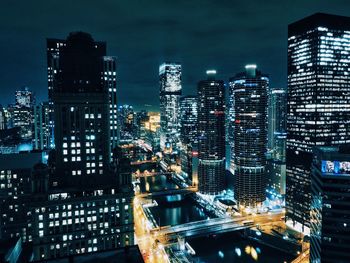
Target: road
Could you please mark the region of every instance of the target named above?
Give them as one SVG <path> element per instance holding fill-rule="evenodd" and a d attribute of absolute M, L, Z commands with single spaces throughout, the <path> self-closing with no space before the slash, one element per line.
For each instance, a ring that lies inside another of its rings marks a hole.
<path fill-rule="evenodd" d="M 166 227 L 162 229 L 152 229 L 151 232 L 155 238 L 159 240 L 165 244 L 168 242 L 176 239 L 178 235 L 185 237 L 204 235 L 240 230 L 246 228 L 254 227 L 257 225 L 271 224 L 275 222 L 280 222 L 282 217 L 284 216 L 284 212 L 270 212 L 270 213 L 236 217 L 232 218 L 217 218 L 188 223 L 171 227 Z"/>

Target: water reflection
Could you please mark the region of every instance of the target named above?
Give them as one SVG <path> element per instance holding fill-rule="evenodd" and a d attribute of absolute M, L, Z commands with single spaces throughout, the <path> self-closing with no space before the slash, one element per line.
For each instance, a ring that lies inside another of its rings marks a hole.
<path fill-rule="evenodd" d="M 171 179 L 164 175 L 156 175 L 158 176 L 144 177 L 140 178 L 140 189 L 141 193 L 159 191 L 165 190 L 178 189 L 178 187 Z"/>
<path fill-rule="evenodd" d="M 156 221 L 160 221 L 160 225 L 163 226 L 175 225 L 182 224 L 190 222 L 202 220 L 206 219 L 208 215 L 199 207 L 195 203 L 188 195 L 173 195 L 171 196 L 167 196 L 155 198 L 159 206 L 155 207 L 151 207 L 150 210 L 154 217 Z"/>
<path fill-rule="evenodd" d="M 188 241 L 196 252 L 196 256 L 194 256 L 194 262 L 208 263 L 217 262 L 246 262 L 272 263 L 289 262 L 295 258 L 295 256 L 269 247 L 247 239 L 243 238 L 239 233 L 235 232 L 236 233 L 229 233 L 218 235 L 195 238 Z"/>

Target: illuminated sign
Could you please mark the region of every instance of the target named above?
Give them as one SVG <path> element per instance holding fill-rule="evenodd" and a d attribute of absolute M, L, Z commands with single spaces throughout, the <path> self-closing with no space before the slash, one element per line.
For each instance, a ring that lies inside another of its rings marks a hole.
<path fill-rule="evenodd" d="M 322 173 L 344 174 L 346 174 L 350 175 L 350 162 L 348 161 L 332 161 L 322 160 L 322 168 L 321 166 Z"/>

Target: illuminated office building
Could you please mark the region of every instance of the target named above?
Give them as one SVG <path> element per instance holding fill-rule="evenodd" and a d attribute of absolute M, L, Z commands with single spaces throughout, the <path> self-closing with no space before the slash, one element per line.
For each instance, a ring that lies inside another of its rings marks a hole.
<path fill-rule="evenodd" d="M 102 76 L 104 83 L 105 87 L 108 91 L 109 97 L 109 117 L 110 133 L 111 153 L 113 150 L 118 144 L 119 133 L 118 120 L 117 96 L 117 86 L 116 73 L 117 61 L 116 57 L 112 56 L 103 56 L 103 76 Z"/>
<path fill-rule="evenodd" d="M 229 80 L 233 84 L 235 121 L 234 126 L 234 165 L 235 171 L 234 176 L 235 186 L 234 190 L 236 199 L 240 206 L 254 208 L 262 204 L 266 197 L 266 163 L 267 141 L 267 117 L 269 78 L 256 69 L 256 65 L 247 65 L 244 72 L 238 74 Z"/>
<path fill-rule="evenodd" d="M 53 91 L 55 86 L 57 85 L 58 81 L 57 77 L 60 70 L 59 63 L 60 51 L 66 44 L 65 40 L 59 39 L 48 38 L 46 41 L 47 49 L 47 69 L 48 91 L 49 115 L 49 125 L 50 139 L 49 146 L 51 149 L 55 147 L 54 134 L 54 117 L 53 96 Z"/>
<path fill-rule="evenodd" d="M 267 162 L 268 172 L 268 187 L 276 192 L 281 194 L 285 194 L 286 158 L 286 140 L 287 136 L 286 131 L 287 98 L 287 91 L 284 89 L 271 89 L 269 92 L 268 133 L 268 158 Z"/>
<path fill-rule="evenodd" d="M 35 100 L 34 95 L 29 89 L 28 87 L 24 87 L 24 88 L 15 92 L 15 103 L 17 107 L 22 107 L 31 108 L 35 104 Z"/>
<path fill-rule="evenodd" d="M 156 152 L 160 150 L 160 113 L 158 112 L 148 112 L 146 116 L 143 115 L 142 120 L 139 127 L 143 130 L 143 136 L 140 138 L 143 138 L 145 142 L 146 143 L 150 146 L 151 146 L 153 151 Z"/>
<path fill-rule="evenodd" d="M 287 125 L 287 154 L 286 199 L 287 219 L 291 219 L 295 223 L 299 223 L 303 226 L 309 225 L 311 191 L 310 186 L 312 151 L 312 146 L 325 146 L 350 143 L 350 99 L 349 95 L 350 89 L 350 18 L 318 13 L 289 25 L 288 30 L 288 102 Z"/>
<path fill-rule="evenodd" d="M 39 149 L 41 150 L 50 148 L 50 136 L 49 117 L 50 111 L 49 104 L 46 102 L 34 106 L 34 114 L 33 112 L 34 119 L 34 123 L 33 148 L 35 149 Z"/>
<path fill-rule="evenodd" d="M 131 142 L 133 139 L 135 135 L 135 113 L 133 107 L 130 105 L 121 105 L 123 106 L 119 106 L 119 115 L 120 135 L 120 141 L 124 143 L 125 142 Z"/>
<path fill-rule="evenodd" d="M 234 174 L 234 122 L 235 118 L 234 97 L 234 83 L 229 81 L 228 92 L 227 108 L 226 110 L 227 114 L 226 119 L 227 126 L 226 124 L 226 141 L 228 148 L 229 146 L 228 152 L 229 160 L 227 160 L 228 164 L 228 168 L 231 174 Z"/>
<path fill-rule="evenodd" d="M 350 220 L 348 212 L 350 209 L 350 198 L 349 194 L 350 184 L 350 149 L 349 145 L 345 145 L 338 147 L 327 147 L 323 146 L 314 148 L 314 156 L 311 175 L 311 190 L 310 247 L 310 263 L 331 262 L 349 262 L 350 254 L 349 231 L 350 233 Z"/>
<path fill-rule="evenodd" d="M 51 152 L 47 165 L 39 164 L 33 168 L 32 179 L 32 200 L 28 207 L 31 217 L 28 225 L 32 234 L 30 241 L 33 247 L 34 260 L 44 260 L 112 249 L 133 245 L 134 231 L 132 207 L 133 193 L 131 181 L 130 161 L 124 158 L 116 150 L 111 163 L 110 124 L 110 85 L 106 85 L 107 80 L 103 78 L 105 72 L 113 79 L 113 75 L 111 65 L 106 65 L 106 42 L 95 42 L 90 34 L 79 32 L 71 33 L 59 49 L 60 56 L 57 62 L 60 70 L 55 78 L 56 82 L 52 91 L 52 100 L 54 108 L 55 150 Z"/>
<path fill-rule="evenodd" d="M 22 89 L 15 92 L 15 104 L 13 107 L 13 127 L 20 127 L 21 131 L 20 135 L 23 140 L 28 140 L 28 141 L 32 140 L 33 132 L 33 113 L 35 101 L 34 95 L 26 86 Z"/>
<path fill-rule="evenodd" d="M 181 130 L 180 128 L 181 134 L 181 141 L 183 145 L 190 144 L 193 146 L 198 142 L 197 135 L 197 123 L 198 111 L 197 96 L 184 96 L 180 98 L 180 118 Z"/>
<path fill-rule="evenodd" d="M 0 227 L 0 240 L 7 240 L 15 238 L 21 238 L 24 243 L 31 239 L 31 234 L 28 225 L 27 205 L 31 200 L 31 181 L 32 169 L 34 165 L 42 161 L 42 152 L 26 152 L 22 153 L 0 154 L 0 200 L 1 198 L 0 207 L 1 212 Z"/>
<path fill-rule="evenodd" d="M 198 140 L 197 132 L 198 132 L 197 126 L 198 110 L 198 100 L 197 96 L 184 96 L 180 98 L 180 112 L 181 134 L 181 149 L 180 153 L 181 165 L 181 170 L 189 176 L 190 180 L 192 180 L 193 162 L 192 163 L 193 156 L 193 152 L 197 152 L 198 148 L 197 146 Z"/>
<path fill-rule="evenodd" d="M 160 112 L 161 118 L 160 145 L 161 149 L 168 148 L 175 148 L 179 142 L 180 132 L 180 99 L 182 91 L 181 80 L 181 65 L 177 63 L 169 63 L 167 62 L 160 65 L 159 69 L 160 91 Z"/>
<path fill-rule="evenodd" d="M 55 126 L 56 168 L 65 178 L 69 178 L 69 181 L 75 180 L 80 181 L 82 176 L 88 177 L 95 175 L 103 175 L 107 171 L 110 160 L 109 109 L 109 96 L 108 91 L 101 79 L 101 73 L 103 70 L 103 57 L 106 53 L 106 44 L 103 42 L 95 42 L 89 34 L 78 32 L 69 35 L 64 46 L 60 50 L 59 66 L 60 70 L 57 76 L 57 85 L 54 86 L 53 95 Z"/>
<path fill-rule="evenodd" d="M 3 107 L 0 104 L 0 130 L 3 130 L 7 128 L 6 121 L 7 123 L 5 111 Z"/>
<path fill-rule="evenodd" d="M 198 189 L 200 193 L 210 195 L 216 195 L 221 193 L 225 188 L 225 86 L 224 81 L 215 79 L 216 74 L 216 70 L 207 70 L 207 79 L 203 80 L 198 83 L 198 157 L 199 161 L 198 168 Z"/>

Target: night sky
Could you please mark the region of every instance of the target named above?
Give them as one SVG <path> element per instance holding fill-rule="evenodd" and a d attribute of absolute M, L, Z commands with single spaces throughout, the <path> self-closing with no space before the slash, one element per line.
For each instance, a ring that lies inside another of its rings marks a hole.
<path fill-rule="evenodd" d="M 26 85 L 36 92 L 38 101 L 47 100 L 46 49 L 46 38 L 65 38 L 72 31 L 84 31 L 90 33 L 96 41 L 107 41 L 108 55 L 118 56 L 118 82 L 119 104 L 133 104 L 136 108 L 157 109 L 159 104 L 158 67 L 162 61 L 174 61 L 182 63 L 183 71 L 183 94 L 195 94 L 197 82 L 204 77 L 206 68 L 217 68 L 219 77 L 225 80 L 242 70 L 246 63 L 256 63 L 261 71 L 270 75 L 271 87 L 286 87 L 287 35 L 287 25 L 293 22 L 316 12 L 324 12 L 341 15 L 350 15 L 350 0 L 185 0 L 50 0 L 42 1 L 36 0 L 24 1 L 2 0 L 0 11 L 0 104 L 6 105 L 14 102 L 14 91 Z M 147 108 L 145 104 L 153 105 Z"/>

